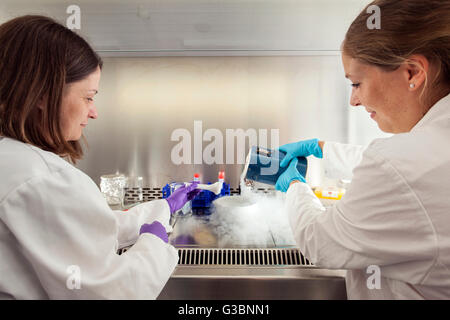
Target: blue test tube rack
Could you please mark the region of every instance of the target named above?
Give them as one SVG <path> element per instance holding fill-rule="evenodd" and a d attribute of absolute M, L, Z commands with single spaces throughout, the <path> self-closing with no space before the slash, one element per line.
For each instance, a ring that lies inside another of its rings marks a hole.
<path fill-rule="evenodd" d="M 210 191 L 206 190 L 202 190 L 191 202 L 192 208 L 192 212 L 197 215 L 211 215 L 212 211 L 211 205 L 213 201 L 221 197 L 226 196 L 230 196 L 231 192 L 230 191 L 230 185 L 224 182 L 220 194 L 217 195 Z M 163 199 L 168 197 L 171 195 L 170 186 L 171 185 L 167 184 L 162 188 Z M 206 183 L 211 185 L 211 182 Z"/>

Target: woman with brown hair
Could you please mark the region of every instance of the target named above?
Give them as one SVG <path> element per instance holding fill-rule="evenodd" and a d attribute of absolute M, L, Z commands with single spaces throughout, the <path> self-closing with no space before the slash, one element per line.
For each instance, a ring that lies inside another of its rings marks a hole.
<path fill-rule="evenodd" d="M 66 158 L 74 163 L 84 155 L 79 141 L 89 119 L 97 119 L 97 112 L 93 99 L 98 91 L 102 62 L 86 41 L 76 34 L 53 20 L 42 16 L 22 16 L 0 25 L 0 272 L 0 299 L 101 299 L 105 298 L 126 299 L 153 299 L 157 297 L 177 264 L 178 258 L 176 249 L 168 243 L 167 230 L 171 213 L 179 209 L 198 192 L 195 184 L 177 189 L 169 198 L 141 204 L 126 212 L 111 210 L 94 182 L 86 175 L 62 158 Z M 125 254 L 118 255 L 116 249 L 134 244 Z"/>
<path fill-rule="evenodd" d="M 279 148 L 288 154 L 281 166 L 290 165 L 277 182 L 277 190 L 287 191 L 286 206 L 294 235 L 301 250 L 318 267 L 348 269 L 346 281 L 348 297 L 352 299 L 450 299 L 450 151 L 448 147 L 450 132 L 450 0 L 376 0 L 366 7 L 350 26 L 342 46 L 342 59 L 347 78 L 352 81 L 351 105 L 364 107 L 383 132 L 394 133 L 392 137 L 374 140 L 367 148 L 311 139 L 289 144 Z M 323 159 L 325 170 L 331 177 L 353 179 L 345 195 L 335 206 L 325 209 L 306 184 L 296 169 L 296 157 L 312 155 Z M 379 6 L 381 16 L 381 29 L 368 29 L 367 22 L 371 17 L 366 8 L 373 5 Z"/>

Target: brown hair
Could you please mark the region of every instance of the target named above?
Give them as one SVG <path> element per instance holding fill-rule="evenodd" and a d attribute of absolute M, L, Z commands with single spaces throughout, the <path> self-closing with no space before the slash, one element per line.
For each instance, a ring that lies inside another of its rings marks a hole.
<path fill-rule="evenodd" d="M 414 54 L 420 54 L 426 57 L 431 63 L 437 67 L 438 72 L 433 80 L 432 85 L 450 86 L 450 1 L 446 0 L 375 0 L 364 9 L 353 22 L 347 31 L 342 48 L 344 54 L 368 64 L 377 66 L 387 71 L 394 71 L 401 65 L 408 62 L 408 58 Z M 367 13 L 367 8 L 373 5 L 379 6 L 381 15 L 381 29 L 368 29 L 367 22 L 372 13 Z"/>
<path fill-rule="evenodd" d="M 82 158 L 83 153 L 80 141 L 65 141 L 60 125 L 60 116 L 63 91 L 66 85 L 83 79 L 103 65 L 102 61 L 86 41 L 78 35 L 50 18 L 42 16 L 27 15 L 10 20 L 0 26 L 0 135 L 8 137 L 34 145 L 44 150 L 53 152 L 63 157 L 69 157 L 73 163 Z"/>

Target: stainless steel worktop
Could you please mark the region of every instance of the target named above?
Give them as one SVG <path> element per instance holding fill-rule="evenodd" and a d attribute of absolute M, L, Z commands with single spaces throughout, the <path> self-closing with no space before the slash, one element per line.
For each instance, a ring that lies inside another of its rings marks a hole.
<path fill-rule="evenodd" d="M 245 300 L 250 299 L 258 300 L 263 299 L 346 299 L 345 270 L 332 270 L 317 268 L 303 255 L 295 245 L 278 242 L 279 237 L 269 231 L 266 238 L 261 237 L 262 244 L 249 246 L 230 243 L 225 247 L 218 247 L 218 243 L 225 243 L 219 239 L 218 229 L 209 225 L 209 216 L 182 216 L 172 221 L 173 231 L 169 238 L 172 244 L 178 248 L 179 256 L 179 264 L 161 293 L 158 299 L 206 299 L 210 300 L 231 299 Z"/>
<path fill-rule="evenodd" d="M 312 299 L 341 300 L 347 299 L 344 277 L 346 271 L 338 270 L 330 270 L 292 266 L 276 266 L 272 267 L 252 266 L 235 267 L 213 266 L 178 266 L 170 279 L 157 299 L 214 300 L 228 299 L 245 300 L 292 300 L 303 299 L 308 300 Z"/>
<path fill-rule="evenodd" d="M 269 299 L 273 300 L 320 299 L 347 299 L 344 270 L 333 270 L 318 268 L 304 256 L 296 246 L 289 227 L 281 222 L 278 228 L 264 228 L 263 224 L 257 225 L 256 220 L 254 226 L 244 228 L 242 223 L 231 226 L 219 225 L 229 220 L 216 219 L 218 216 L 198 215 L 190 214 L 184 215 L 176 215 L 171 218 L 172 231 L 169 235 L 169 242 L 178 249 L 179 259 L 178 265 L 157 299 L 204 300 L 223 300 L 227 299 L 248 300 L 258 300 Z M 246 232 L 251 233 L 254 228 L 259 228 L 257 236 L 250 240 L 244 236 Z M 243 234 L 243 237 L 236 237 Z"/>

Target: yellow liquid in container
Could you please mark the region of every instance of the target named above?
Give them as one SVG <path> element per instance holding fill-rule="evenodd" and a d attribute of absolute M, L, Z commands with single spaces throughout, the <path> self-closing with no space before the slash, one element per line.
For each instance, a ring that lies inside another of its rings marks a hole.
<path fill-rule="evenodd" d="M 314 189 L 314 194 L 320 199 L 339 200 L 340 200 L 345 193 L 345 189 L 333 187 L 327 188 L 325 188 L 318 187 Z"/>

